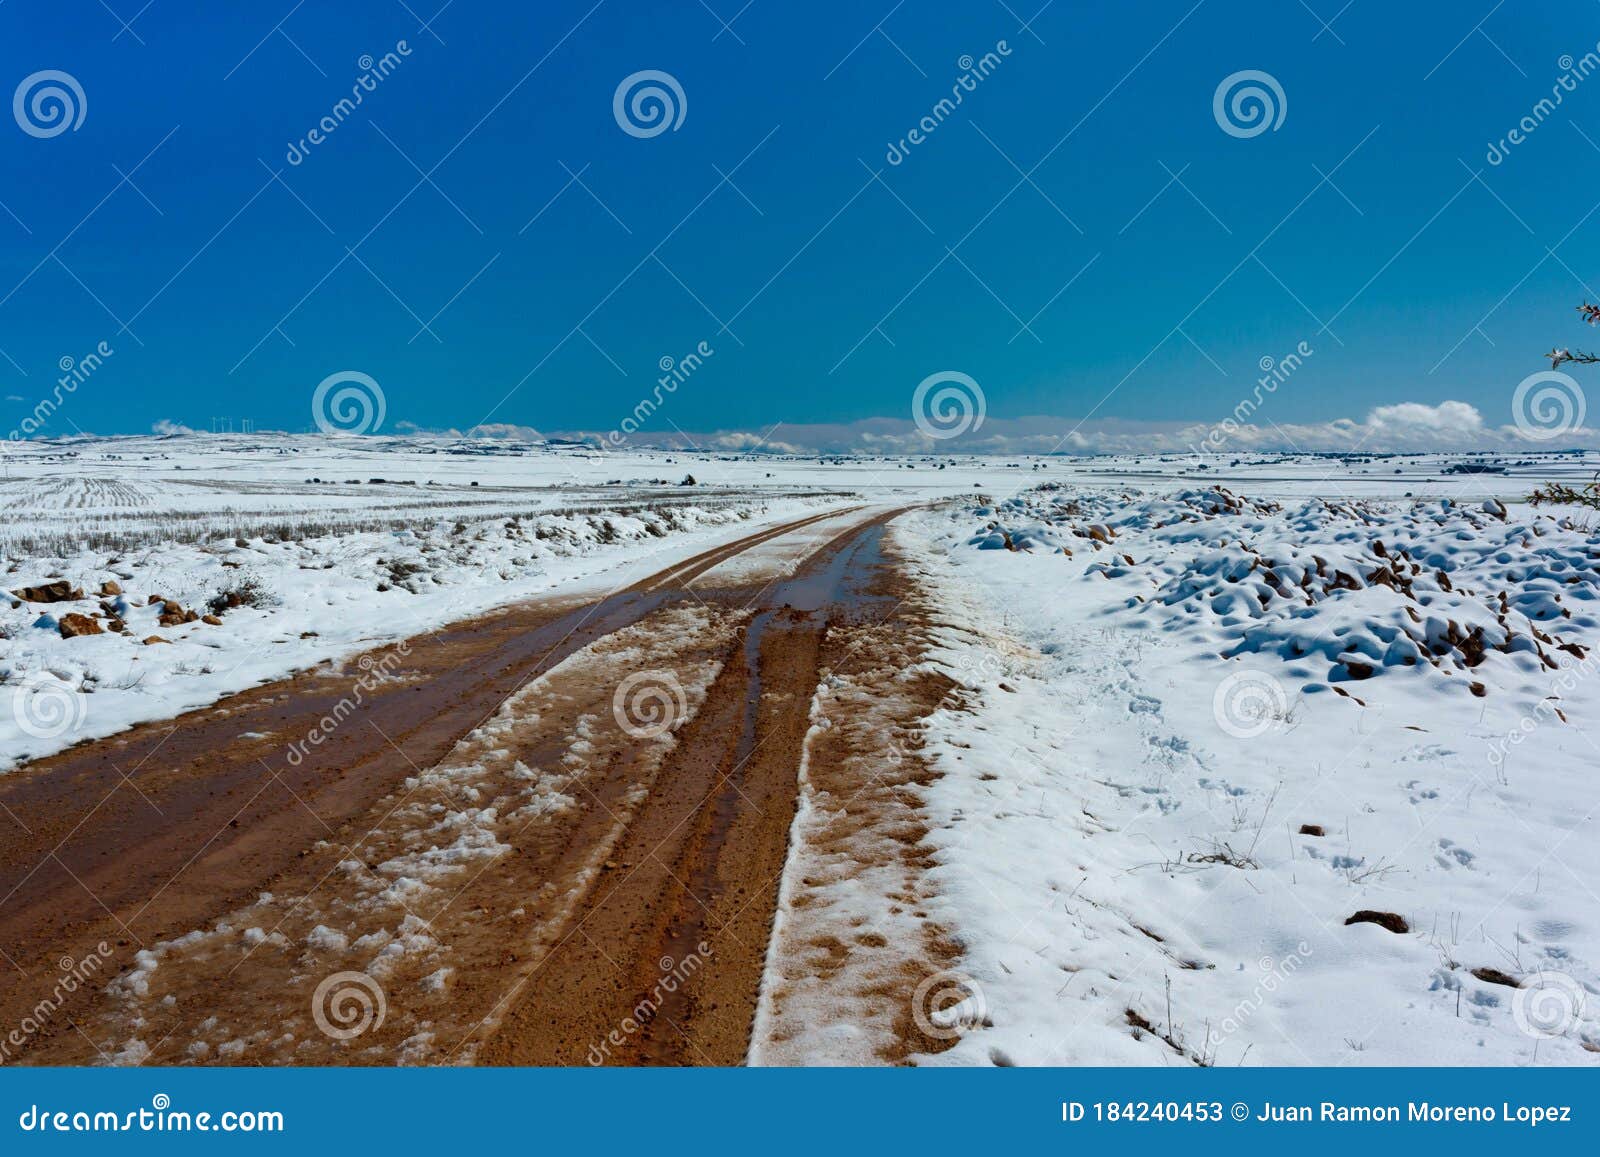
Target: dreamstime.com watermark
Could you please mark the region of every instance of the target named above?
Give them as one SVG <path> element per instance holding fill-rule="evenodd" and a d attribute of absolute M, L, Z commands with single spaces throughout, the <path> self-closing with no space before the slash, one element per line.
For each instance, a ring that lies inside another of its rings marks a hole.
<path fill-rule="evenodd" d="M 920 432 L 931 439 L 942 440 L 958 437 L 981 428 L 986 415 L 986 397 L 978 382 L 969 375 L 956 371 L 939 371 L 924 378 L 914 390 L 911 405 L 913 421 Z"/>
<path fill-rule="evenodd" d="M 72 994 L 89 983 L 112 959 L 113 947 L 102 940 L 90 954 L 78 960 L 66 955 L 59 960 L 57 977 L 52 987 L 0 1041 L 0 1060 L 9 1062 L 40 1032 L 50 1023 Z"/>
<path fill-rule="evenodd" d="M 1515 425 L 1522 435 L 1534 441 L 1546 441 L 1573 433 L 1581 429 L 1586 418 L 1586 396 L 1580 384 L 1568 374 L 1554 369 L 1529 374 L 1514 390 L 1511 407 Z"/>
<path fill-rule="evenodd" d="M 321 746 L 338 728 L 364 705 L 367 694 L 395 677 L 395 669 L 412 653 L 409 643 L 403 641 L 376 660 L 370 655 L 362 655 L 357 663 L 363 672 L 352 685 L 350 691 L 302 737 L 289 745 L 285 757 L 290 766 L 299 766 L 312 749 Z"/>
<path fill-rule="evenodd" d="M 1213 115 L 1218 126 L 1228 135 L 1243 139 L 1253 138 L 1269 130 L 1276 132 L 1282 125 L 1287 116 L 1287 99 L 1281 84 L 1271 74 L 1258 70 L 1241 70 L 1224 78 L 1215 89 L 1213 99 Z"/>
<path fill-rule="evenodd" d="M 1524 978 L 1512 1000 L 1513 1019 L 1519 1029 L 1529 1036 L 1543 1040 L 1560 1038 L 1582 1023 L 1587 997 L 1584 987 L 1574 978 L 1562 972 L 1541 971 Z"/>
<path fill-rule="evenodd" d="M 82 125 L 87 113 L 87 100 L 82 86 L 71 74 L 58 70 L 42 70 L 29 75 L 18 84 L 13 96 L 13 115 L 18 126 L 28 135 L 41 139 L 53 138 L 69 130 L 76 132 Z"/>
<path fill-rule="evenodd" d="M 677 79 L 670 74 L 659 70 L 642 70 L 629 75 L 618 84 L 613 96 L 613 114 L 617 124 L 628 135 L 642 139 L 652 138 L 669 130 L 676 131 L 683 125 L 687 111 L 686 94 Z"/>
<path fill-rule="evenodd" d="M 622 448 L 662 406 L 670 395 L 691 378 L 716 352 L 709 342 L 702 340 L 688 353 L 676 358 L 669 355 L 661 357 L 657 364 L 661 373 L 650 395 L 641 399 L 619 425 L 601 438 L 599 448 L 605 450 Z"/>
<path fill-rule="evenodd" d="M 81 728 L 87 716 L 87 696 L 51 672 L 37 671 L 24 678 L 15 690 L 12 701 L 13 719 L 23 733 L 40 740 L 54 740 Z"/>
<path fill-rule="evenodd" d="M 1491 766 L 1499 770 L 1506 762 L 1512 748 L 1518 747 L 1541 726 L 1557 714 L 1562 700 L 1569 697 L 1578 686 L 1593 675 L 1600 666 L 1600 651 L 1590 650 L 1576 663 L 1563 667 L 1551 681 L 1547 695 L 1537 702 L 1531 712 L 1523 715 L 1517 723 L 1491 744 L 1487 757 Z"/>
<path fill-rule="evenodd" d="M 1198 443 L 1190 442 L 1190 450 L 1197 454 L 1220 451 L 1231 436 L 1237 433 L 1275 392 L 1292 377 L 1315 352 L 1309 343 L 1302 339 L 1290 353 L 1278 358 L 1264 356 L 1257 362 L 1262 373 L 1250 395 L 1240 399 L 1228 417 L 1210 427 L 1205 436 Z"/>
<path fill-rule="evenodd" d="M 220 1112 L 172 1110 L 170 1095 L 159 1093 L 152 1098 L 150 1107 L 120 1112 L 108 1110 L 57 1110 L 32 1104 L 18 1116 L 18 1127 L 26 1133 L 177 1133 L 200 1132 L 281 1133 L 286 1130 L 284 1114 L 276 1110 L 225 1110 Z"/>
<path fill-rule="evenodd" d="M 914 1023 L 923 1034 L 935 1040 L 955 1040 L 964 1032 L 984 1025 L 988 1019 L 986 999 L 982 989 L 974 979 L 962 973 L 948 970 L 932 974 L 921 981 L 912 995 L 911 1010 Z"/>
<path fill-rule="evenodd" d="M 1525 142 L 1564 101 L 1566 95 L 1575 92 L 1581 83 L 1600 68 L 1600 43 L 1596 48 L 1575 61 L 1570 54 L 1559 57 L 1558 66 L 1563 72 L 1551 87 L 1551 96 L 1539 99 L 1531 108 L 1505 136 L 1488 144 L 1485 160 L 1492 166 L 1498 166 L 1504 162 L 1515 147 Z"/>
<path fill-rule="evenodd" d="M 379 383 L 369 375 L 359 371 L 339 371 L 324 378 L 314 390 L 311 406 L 313 421 L 322 433 L 362 435 L 376 431 L 382 424 L 386 415 L 386 397 Z"/>
<path fill-rule="evenodd" d="M 620 728 L 632 738 L 642 740 L 654 739 L 672 730 L 687 717 L 687 702 L 684 688 L 674 671 L 657 669 L 635 672 L 627 676 L 618 686 L 613 697 L 613 715 Z"/>
<path fill-rule="evenodd" d="M 298 166 L 306 160 L 313 149 L 326 141 L 363 103 L 367 95 L 373 93 L 413 52 L 405 39 L 396 41 L 395 48 L 375 60 L 370 54 L 361 56 L 357 62 L 361 72 L 351 87 L 351 97 L 340 98 L 305 136 L 288 144 L 285 159 L 292 166 Z"/>
<path fill-rule="evenodd" d="M 9 432 L 8 441 L 16 442 L 31 437 L 48 423 L 50 419 L 77 390 L 83 384 L 90 379 L 115 352 L 107 341 L 102 340 L 88 353 L 76 358 L 69 355 L 61 357 L 57 363 L 61 374 L 49 396 L 39 400 L 18 425 Z"/>
<path fill-rule="evenodd" d="M 1272 675 L 1259 671 L 1243 671 L 1230 674 L 1219 683 L 1214 691 L 1212 708 L 1215 722 L 1227 735 L 1247 740 L 1285 729 L 1289 723 L 1290 709 L 1287 692 L 1282 684 Z"/>
<path fill-rule="evenodd" d="M 1216 1047 L 1243 1027 L 1270 999 L 1313 955 L 1313 950 L 1307 942 L 1301 940 L 1292 951 L 1276 960 L 1269 956 L 1263 956 L 1258 962 L 1259 975 L 1250 992 L 1236 1004 L 1232 1011 L 1216 1024 L 1208 1026 L 1206 1039 L 1207 1051 L 1214 1055 Z"/>
<path fill-rule="evenodd" d="M 387 1014 L 386 993 L 377 980 L 365 972 L 343 971 L 327 976 L 319 983 L 312 996 L 312 1014 L 314 1023 L 323 1034 L 336 1041 L 348 1041 L 369 1032 L 381 1029 Z"/>
<path fill-rule="evenodd" d="M 966 95 L 974 92 L 1014 51 L 1005 39 L 997 41 L 994 49 L 975 59 L 969 54 L 961 56 L 956 63 L 962 72 L 950 86 L 951 97 L 940 98 L 905 136 L 888 144 L 885 159 L 892 166 L 898 166 L 909 156 L 911 151 L 930 137 L 964 102 Z"/>
<path fill-rule="evenodd" d="M 629 1039 L 651 1024 L 660 1012 L 666 998 L 678 992 L 704 965 L 714 954 L 708 942 L 700 941 L 688 955 L 677 961 L 667 955 L 657 961 L 660 974 L 653 988 L 637 1003 L 626 1017 L 601 1040 L 590 1045 L 586 1058 L 589 1065 L 595 1067 L 605 1064 L 612 1056 L 613 1050 L 624 1047 Z"/>

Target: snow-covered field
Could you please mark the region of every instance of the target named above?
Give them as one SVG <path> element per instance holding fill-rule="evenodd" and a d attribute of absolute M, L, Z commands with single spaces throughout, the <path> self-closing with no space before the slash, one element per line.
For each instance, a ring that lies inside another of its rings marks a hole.
<path fill-rule="evenodd" d="M 551 593 L 604 594 L 677 560 L 771 524 L 851 502 L 848 489 L 819 480 L 798 486 L 717 485 L 715 465 L 668 455 L 620 460 L 559 451 L 504 453 L 503 447 L 309 438 L 190 437 L 109 439 L 12 446 L 0 495 L 0 567 L 7 596 L 0 605 L 0 770 L 142 721 L 171 716 L 258 683 L 522 599 Z M 702 475 L 693 486 L 678 485 L 692 468 Z"/>
<path fill-rule="evenodd" d="M 1387 489 L 1304 475 L 1264 487 L 1247 481 L 1103 489 L 1071 482 L 993 502 L 983 498 L 902 521 L 900 538 L 947 609 L 940 663 L 979 697 L 976 708 L 940 712 L 929 738 L 942 777 L 931 789 L 939 918 L 965 946 L 961 975 L 946 979 L 927 1015 L 962 1035 L 936 1064 L 1593 1064 L 1600 1049 L 1600 755 L 1595 726 L 1600 717 L 1600 534 L 1576 511 L 1527 508 L 1503 475 L 1450 476 L 1454 486 L 1423 486 L 1403 475 Z"/>
<path fill-rule="evenodd" d="M 960 974 L 926 989 L 927 1017 L 959 1038 L 930 1064 L 1593 1063 L 1600 1048 L 1600 745 L 1600 535 L 1578 511 L 1526 506 L 1528 490 L 1549 480 L 1586 484 L 1600 466 L 1594 453 L 1477 460 L 1458 456 L 1020 457 L 799 458 L 654 452 L 603 454 L 583 447 L 433 439 L 258 436 L 83 439 L 11 446 L 0 491 L 0 564 L 8 593 L 65 584 L 0 604 L 0 769 L 260 682 L 537 594 L 598 594 L 773 522 L 861 502 L 930 505 L 895 524 L 894 539 L 944 611 L 936 663 L 971 692 L 932 718 L 928 749 L 942 775 L 925 794 L 935 852 L 933 915 L 963 946 Z M 765 548 L 778 563 L 824 534 Z"/>

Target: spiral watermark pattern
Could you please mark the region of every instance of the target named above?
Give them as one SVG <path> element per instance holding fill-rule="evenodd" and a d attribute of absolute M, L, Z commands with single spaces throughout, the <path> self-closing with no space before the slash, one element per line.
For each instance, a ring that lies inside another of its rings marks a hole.
<path fill-rule="evenodd" d="M 1540 1039 L 1553 1039 L 1564 1035 L 1581 1020 L 1587 994 L 1579 982 L 1567 974 L 1551 971 L 1541 971 L 1526 977 L 1512 1000 L 1513 1017 L 1519 1029 L 1527 1035 Z"/>
<path fill-rule="evenodd" d="M 1537 441 L 1546 441 L 1572 433 L 1583 427 L 1586 411 L 1586 397 L 1580 384 L 1568 374 L 1555 370 L 1547 370 L 1528 375 L 1515 389 L 1512 400 L 1512 413 L 1517 428 L 1524 436 Z"/>
<path fill-rule="evenodd" d="M 312 417 L 319 430 L 326 434 L 337 433 L 363 435 L 377 430 L 383 423 L 386 413 L 386 399 L 380 384 L 369 375 L 358 371 L 348 370 L 335 373 L 322 380 L 315 389 L 312 401 Z"/>
<path fill-rule="evenodd" d="M 18 85 L 13 97 L 13 113 L 17 124 L 25 133 L 36 138 L 47 139 L 81 127 L 86 116 L 87 104 L 84 90 L 75 77 L 60 70 L 42 70 L 29 75 Z"/>
<path fill-rule="evenodd" d="M 1265 673 L 1248 671 L 1231 674 L 1218 685 L 1214 693 L 1212 707 L 1215 721 L 1222 730 L 1235 738 L 1251 739 L 1281 728 L 1287 720 L 1288 700 L 1286 691 L 1277 679 Z"/>
<path fill-rule="evenodd" d="M 649 670 L 631 674 L 620 683 L 613 696 L 613 715 L 622 730 L 634 739 L 652 739 L 673 730 L 687 714 L 687 704 L 684 690 L 675 673 L 669 670 Z"/>
<path fill-rule="evenodd" d="M 939 440 L 954 438 L 980 429 L 986 416 L 986 400 L 983 390 L 971 376 L 957 371 L 941 371 L 924 378 L 914 390 L 911 407 L 914 423 L 924 435 Z"/>
<path fill-rule="evenodd" d="M 387 1006 L 385 993 L 376 980 L 365 972 L 345 971 L 329 975 L 317 986 L 312 999 L 312 1014 L 317 1027 L 331 1039 L 343 1041 L 380 1029 L 386 1016 Z"/>
<path fill-rule="evenodd" d="M 1286 119 L 1287 101 L 1283 88 L 1274 76 L 1259 70 L 1241 70 L 1226 77 L 1216 88 L 1213 100 L 1213 114 L 1217 124 L 1226 134 L 1243 139 L 1253 138 L 1269 130 L 1276 131 Z"/>
<path fill-rule="evenodd" d="M 614 117 L 619 127 L 632 136 L 643 139 L 654 137 L 668 130 L 678 131 L 686 116 L 687 101 L 683 88 L 674 76 L 660 70 L 643 70 L 625 77 L 614 92 L 613 105 Z"/>
<path fill-rule="evenodd" d="M 982 1025 L 987 1017 L 986 1001 L 982 989 L 971 977 L 955 971 L 945 970 L 926 977 L 917 987 L 913 995 L 912 1014 L 915 1024 L 923 1034 L 933 1039 L 946 1041 L 958 1039 L 964 1031 Z"/>
<path fill-rule="evenodd" d="M 52 740 L 79 729 L 85 720 L 87 710 L 86 697 L 46 672 L 37 672 L 24 679 L 17 689 L 12 704 L 13 717 L 20 730 L 35 739 Z"/>

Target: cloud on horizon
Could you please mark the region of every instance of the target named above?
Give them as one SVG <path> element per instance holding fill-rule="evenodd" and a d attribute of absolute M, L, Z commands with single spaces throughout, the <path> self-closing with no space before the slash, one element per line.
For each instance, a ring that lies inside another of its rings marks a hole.
<path fill-rule="evenodd" d="M 1600 449 L 1600 430 L 1580 425 L 1548 438 L 1535 424 L 1489 426 L 1475 407 L 1457 400 L 1432 404 L 1407 402 L 1375 407 L 1361 421 L 1345 418 L 1319 423 L 1258 423 L 1228 418 L 1214 424 L 1105 419 L 1076 422 L 1060 418 L 987 419 L 975 430 L 942 440 L 931 436 L 909 419 L 875 418 L 847 424 L 781 425 L 766 439 L 747 431 L 717 431 L 656 436 L 635 435 L 627 445 L 679 449 L 690 447 L 737 452 L 927 454 L 1044 454 L 1300 452 L 1521 452 L 1579 447 Z M 580 430 L 564 436 L 584 437 Z"/>
<path fill-rule="evenodd" d="M 1521 452 L 1577 448 L 1600 449 L 1600 429 L 1567 423 L 1554 437 L 1531 416 L 1527 424 L 1489 425 L 1474 406 L 1457 400 L 1438 403 L 1405 402 L 1375 407 L 1361 420 L 1346 418 L 1314 423 L 1260 423 L 1228 417 L 1214 424 L 1116 419 L 1072 420 L 1055 417 L 987 418 L 976 429 L 948 438 L 935 438 L 910 419 L 874 418 L 839 424 L 783 424 L 764 432 L 737 429 L 700 432 L 637 433 L 613 446 L 602 432 L 581 429 L 542 432 L 529 424 L 497 423 L 460 430 L 427 430 L 405 421 L 396 423 L 395 435 L 539 442 L 552 438 L 617 449 L 703 450 L 727 453 L 936 455 L 953 453 L 1000 455 L 1156 453 L 1325 452 L 1368 453 L 1401 452 Z M 197 433 L 190 428 L 164 418 L 151 431 L 163 435 Z"/>
<path fill-rule="evenodd" d="M 200 432 L 190 427 L 168 419 L 160 419 L 151 426 L 151 433 L 160 436 L 175 436 L 192 435 Z"/>

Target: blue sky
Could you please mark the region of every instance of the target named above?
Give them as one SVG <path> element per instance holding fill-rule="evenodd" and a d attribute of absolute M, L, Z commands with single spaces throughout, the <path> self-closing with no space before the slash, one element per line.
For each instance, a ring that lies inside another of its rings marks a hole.
<path fill-rule="evenodd" d="M 991 431 L 1216 423 L 1254 389 L 1262 359 L 1313 349 L 1260 417 L 1293 432 L 1403 404 L 1465 403 L 1491 428 L 1509 424 L 1512 392 L 1552 345 L 1585 341 L 1573 309 L 1600 280 L 1600 75 L 1575 82 L 1554 110 L 1533 110 L 1600 40 L 1600 7 L 1566 3 L 1138 2 L 1082 7 L 1034 0 L 793 5 L 769 1 L 500 3 L 430 0 L 220 5 L 168 0 L 12 0 L 0 7 L 4 92 L 43 69 L 69 73 L 85 95 L 82 124 L 47 137 L 0 117 L 0 369 L 10 424 L 53 389 L 61 359 L 114 349 L 42 432 L 143 432 L 164 421 L 207 430 L 214 415 L 303 431 L 317 384 L 339 370 L 370 374 L 385 394 L 385 431 L 507 425 L 549 430 L 614 430 L 655 387 L 660 359 L 715 351 L 646 423 L 643 435 L 747 429 L 805 445 L 801 431 L 887 418 L 906 427 L 913 389 L 931 373 L 959 370 L 982 386 Z M 642 69 L 669 73 L 684 93 L 681 124 L 651 137 L 626 133 L 612 111 L 618 83 Z M 1219 82 L 1242 69 L 1269 73 L 1284 94 L 1281 124 L 1251 137 L 1224 132 L 1212 108 Z M 969 57 L 999 60 L 896 165 L 885 154 L 950 94 Z M 295 164 L 286 157 L 386 52 L 399 62 Z M 1492 165 L 1485 153 L 1531 114 L 1537 126 Z M 1430 425 L 1438 410 L 1385 410 Z"/>

